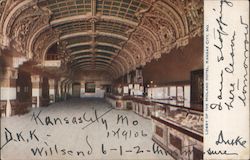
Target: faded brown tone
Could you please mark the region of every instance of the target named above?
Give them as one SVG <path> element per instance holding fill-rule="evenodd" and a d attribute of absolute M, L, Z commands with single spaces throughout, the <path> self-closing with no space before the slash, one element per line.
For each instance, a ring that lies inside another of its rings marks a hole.
<path fill-rule="evenodd" d="M 3 51 L 2 55 L 9 55 L 20 59 L 17 65 L 22 65 L 27 62 L 46 72 L 59 77 L 68 76 L 72 77 L 72 72 L 80 71 L 89 73 L 97 71 L 108 73 L 113 80 L 125 75 L 139 67 L 144 66 L 153 59 L 159 59 L 164 54 L 170 53 L 172 49 L 187 46 L 192 38 L 202 35 L 203 19 L 203 1 L 199 0 L 121 0 L 85 0 L 53 0 L 49 1 L 43 0 L 36 1 L 26 0 L 2 0 L 0 11 L 0 46 Z M 62 62 L 62 65 L 52 63 L 53 59 Z M 55 69 L 50 69 L 52 65 Z"/>
<path fill-rule="evenodd" d="M 176 49 L 172 50 L 169 54 L 165 54 L 158 60 L 154 60 L 146 65 L 143 69 L 143 73 L 144 83 L 148 84 L 151 80 L 154 81 L 154 84 L 163 84 L 171 82 L 180 81 L 185 81 L 190 80 L 190 71 L 195 70 L 203 68 L 203 38 L 195 38 L 190 41 L 190 42 L 188 46 L 187 46 L 182 49 Z"/>

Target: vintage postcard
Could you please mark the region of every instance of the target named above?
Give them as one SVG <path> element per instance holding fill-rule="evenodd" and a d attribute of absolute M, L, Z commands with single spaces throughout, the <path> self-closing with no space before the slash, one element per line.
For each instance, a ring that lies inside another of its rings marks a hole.
<path fill-rule="evenodd" d="M 0 107 L 1 133 L 0 154 L 1 160 L 73 160 L 77 159 L 114 160 L 124 159 L 129 160 L 159 160 L 250 159 L 249 130 L 250 124 L 249 111 L 249 0 L 244 0 L 0 0 Z"/>

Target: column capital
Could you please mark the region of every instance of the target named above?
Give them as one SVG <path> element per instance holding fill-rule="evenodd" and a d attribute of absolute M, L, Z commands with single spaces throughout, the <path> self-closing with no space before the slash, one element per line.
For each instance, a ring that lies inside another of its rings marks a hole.
<path fill-rule="evenodd" d="M 10 67 L 6 67 L 5 69 L 4 67 L 4 74 L 1 74 L 0 77 L 0 83 L 2 87 L 9 87 L 16 86 L 16 80 L 18 77 L 18 70 L 14 68 Z"/>
<path fill-rule="evenodd" d="M 43 77 L 40 75 L 31 75 L 31 82 L 33 83 L 37 83 L 41 82 L 42 84 Z"/>
<path fill-rule="evenodd" d="M 3 70 L 5 70 L 5 73 L 2 78 L 5 79 L 17 79 L 18 77 L 18 69 L 11 67 L 7 67 Z"/>
<path fill-rule="evenodd" d="M 49 79 L 49 85 L 51 86 L 55 85 L 55 79 Z"/>
<path fill-rule="evenodd" d="M 64 77 L 61 77 L 59 81 L 62 82 L 66 80 L 68 78 Z"/>
<path fill-rule="evenodd" d="M 34 75 L 31 75 L 32 89 L 37 88 L 41 88 L 42 86 L 43 81 L 43 77 L 40 75 L 36 75 L 38 74 Z"/>

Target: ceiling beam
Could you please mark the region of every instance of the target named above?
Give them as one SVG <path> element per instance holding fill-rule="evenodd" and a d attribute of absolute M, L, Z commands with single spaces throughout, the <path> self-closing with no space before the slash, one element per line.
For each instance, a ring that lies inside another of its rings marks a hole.
<path fill-rule="evenodd" d="M 86 15 L 75 15 L 77 16 L 73 16 L 62 18 L 55 20 L 51 21 L 50 24 L 44 26 L 40 28 L 33 34 L 29 40 L 28 49 L 29 47 L 29 54 L 32 54 L 32 49 L 35 42 L 38 37 L 46 30 L 50 29 L 50 28 L 58 25 L 72 22 L 77 21 L 86 21 L 92 18 L 95 18 L 91 15 L 92 16 Z M 138 25 L 136 24 L 138 23 L 129 20 L 118 17 L 112 16 L 97 16 L 99 17 L 95 17 L 99 20 L 115 22 L 128 25 L 132 27 L 132 28 Z M 94 32 L 95 34 L 100 35 L 109 35 L 114 36 L 121 39 L 127 40 L 127 37 L 122 36 L 124 35 L 119 35 L 111 33 L 98 32 Z M 91 33 L 86 33 L 85 31 L 86 34 L 84 35 L 91 35 Z M 31 57 L 32 57 L 32 55 L 28 55 Z M 79 35 L 79 33 L 76 34 Z M 49 43 L 48 45 L 50 45 Z"/>
<path fill-rule="evenodd" d="M 90 60 L 95 59 L 95 61 L 101 61 L 110 62 L 110 58 L 109 60 L 105 60 L 99 57 L 94 57 L 96 58 L 90 57 L 84 57 L 86 58 L 81 58 L 72 60 L 71 64 L 73 65 L 79 63 Z"/>
<path fill-rule="evenodd" d="M 65 40 L 69 38 L 80 36 L 88 36 L 92 34 L 93 33 L 85 32 L 76 32 L 78 33 L 73 33 L 65 35 L 59 38 L 62 40 Z M 99 33 L 96 33 L 96 35 L 100 35 L 113 37 L 121 39 L 127 38 L 120 35 L 108 33 L 101 32 L 97 32 Z M 45 56 L 49 48 L 53 45 L 58 42 L 58 39 L 54 39 L 56 40 L 49 42 L 47 46 L 44 50 L 43 54 L 42 58 L 43 56 L 43 60 L 45 60 L 45 57 L 47 56 Z"/>
<path fill-rule="evenodd" d="M 111 64 L 110 63 L 110 61 L 109 60 L 105 60 L 99 59 L 100 60 L 90 61 L 93 59 L 91 58 L 89 59 L 83 60 L 71 63 L 70 65 L 72 66 L 76 66 L 83 63 L 87 63 L 91 62 L 92 64 L 99 63 Z"/>
<path fill-rule="evenodd" d="M 66 48 L 69 49 L 75 47 L 88 45 L 91 46 L 93 42 L 84 42 L 82 43 L 75 43 L 67 46 Z M 114 44 L 101 42 L 95 42 L 95 46 L 99 45 L 112 47 L 116 49 L 119 49 L 120 51 L 121 47 L 119 46 Z"/>
<path fill-rule="evenodd" d="M 91 54 L 91 49 L 85 49 L 87 50 L 82 50 L 71 52 L 71 55 L 77 55 L 77 54 L 90 52 Z M 100 52 L 105 53 L 112 55 L 116 55 L 116 53 L 114 52 L 108 51 L 106 50 L 96 49 L 96 52 Z"/>
<path fill-rule="evenodd" d="M 92 56 L 84 55 L 86 56 L 77 56 L 72 59 L 73 60 L 80 60 L 84 58 L 89 58 L 87 57 L 92 58 Z M 103 58 L 110 59 L 110 60 L 114 58 L 106 56 L 104 56 L 96 55 L 96 58 Z"/>
<path fill-rule="evenodd" d="M 105 68 L 104 69 L 113 71 L 116 75 L 121 71 L 117 70 L 119 69 L 111 65 L 109 65 L 105 63 L 97 63 L 94 65 L 91 63 L 86 63 L 84 64 L 79 65 L 71 68 L 73 69 L 71 70 L 76 70 L 82 67 L 85 67 L 87 69 L 92 67 L 93 66 L 97 66 Z"/>

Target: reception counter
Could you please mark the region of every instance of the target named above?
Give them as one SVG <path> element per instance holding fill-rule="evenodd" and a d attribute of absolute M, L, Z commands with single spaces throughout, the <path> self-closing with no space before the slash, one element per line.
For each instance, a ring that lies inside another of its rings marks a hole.
<path fill-rule="evenodd" d="M 111 105 L 113 107 L 116 109 L 125 109 L 134 111 L 137 114 L 145 118 L 146 118 L 150 119 L 152 114 L 155 110 L 159 109 L 164 105 L 157 103 L 153 102 L 149 99 L 139 96 L 127 96 L 117 95 L 107 94 L 106 93 L 105 98 Z"/>
<path fill-rule="evenodd" d="M 151 116 L 152 120 L 153 128 L 153 135 L 152 139 L 169 153 L 176 159 L 194 160 L 198 160 L 203 159 L 203 113 L 198 111 L 184 109 L 180 109 L 172 106 L 167 106 L 171 109 L 165 112 L 157 111 Z"/>
<path fill-rule="evenodd" d="M 110 103 L 113 108 L 118 109 L 126 109 L 130 110 L 132 109 L 132 105 L 133 97 L 129 96 L 115 95 L 109 94 L 105 94 L 105 99 L 106 99 L 108 103 Z"/>
<path fill-rule="evenodd" d="M 183 103 L 170 100 L 162 100 L 148 99 L 143 97 L 127 96 L 121 96 L 107 95 L 106 99 L 114 108 L 119 109 L 130 109 L 137 114 L 145 118 L 152 119 L 152 130 L 153 134 L 152 139 L 159 145 L 163 148 L 176 159 L 194 160 L 198 160 L 202 159 L 203 155 L 203 111 L 197 108 L 202 107 L 196 105 L 194 106 L 190 105 L 190 108 L 182 106 Z"/>

